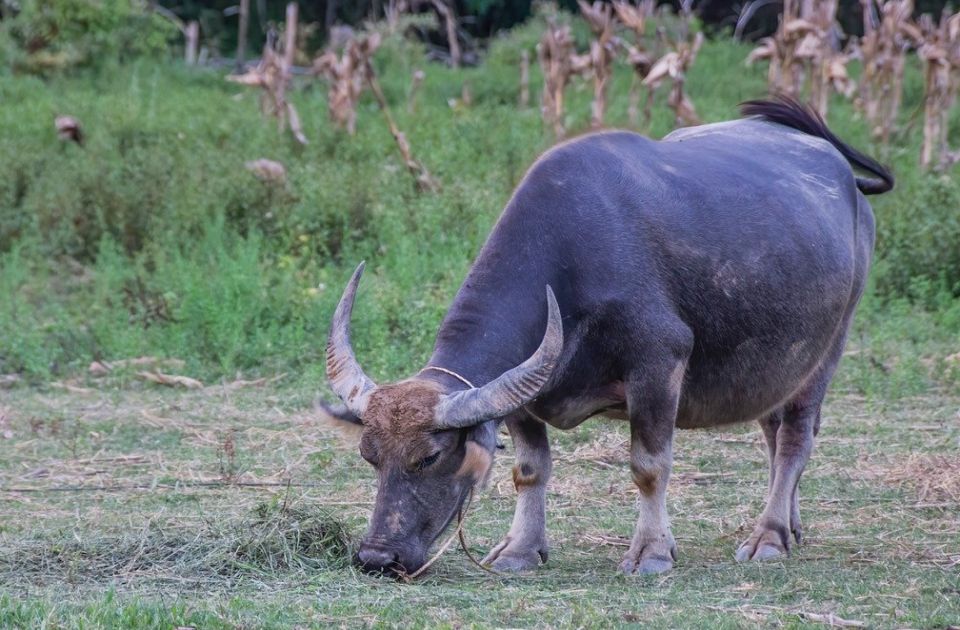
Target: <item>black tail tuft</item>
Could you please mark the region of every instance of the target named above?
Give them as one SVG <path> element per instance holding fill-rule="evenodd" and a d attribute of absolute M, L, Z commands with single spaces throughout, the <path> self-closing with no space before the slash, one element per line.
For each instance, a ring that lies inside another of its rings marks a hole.
<path fill-rule="evenodd" d="M 742 116 L 754 116 L 790 127 L 807 134 L 825 139 L 829 142 L 854 166 L 877 176 L 877 178 L 856 177 L 857 187 L 863 193 L 868 195 L 889 192 L 894 186 L 894 178 L 889 169 L 873 159 L 846 144 L 832 133 L 823 119 L 818 113 L 791 97 L 784 95 L 776 95 L 768 100 L 751 100 L 739 104 Z"/>

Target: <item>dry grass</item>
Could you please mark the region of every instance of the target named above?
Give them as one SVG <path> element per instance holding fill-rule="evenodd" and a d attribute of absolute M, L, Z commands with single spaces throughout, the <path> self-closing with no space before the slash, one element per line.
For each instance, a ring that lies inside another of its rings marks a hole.
<path fill-rule="evenodd" d="M 955 454 L 924 454 L 918 453 L 900 457 L 891 465 L 872 470 L 868 473 L 875 478 L 897 487 L 907 486 L 915 492 L 917 501 L 923 503 L 943 502 L 954 504 L 960 503 L 960 458 Z"/>
<path fill-rule="evenodd" d="M 636 491 L 630 481 L 626 429 L 622 422 L 593 421 L 572 432 L 552 432 L 555 471 L 548 497 L 548 526 L 552 561 L 533 577 L 501 578 L 482 573 L 458 550 L 445 553 L 421 583 L 407 587 L 358 575 L 348 564 L 352 544 L 361 533 L 374 497 L 373 475 L 351 445 L 311 410 L 312 392 L 258 389 L 167 390 L 110 377 L 76 384 L 92 392 L 10 390 L 0 410 L 0 493 L 6 509 L 0 517 L 0 581 L 20 591 L 53 598 L 64 614 L 113 590 L 126 597 L 184 599 L 196 610 L 214 610 L 231 624 L 256 626 L 410 624 L 417 625 L 608 626 L 626 622 L 721 626 L 829 623 L 829 619 L 859 621 L 870 627 L 925 626 L 921 620 L 960 618 L 960 601 L 954 592 L 960 557 L 960 527 L 956 446 L 960 437 L 960 398 L 932 396 L 885 404 L 842 395 L 828 403 L 823 430 L 801 488 L 806 541 L 790 561 L 761 566 L 733 564 L 732 553 L 760 511 L 766 486 L 765 447 L 756 426 L 679 433 L 668 501 L 681 556 L 675 572 L 647 581 L 623 580 L 614 570 L 632 531 Z M 478 495 L 464 525 L 471 552 L 478 556 L 498 541 L 508 526 L 516 497 L 509 478 L 513 451 L 507 439 L 488 489 Z"/>
<path fill-rule="evenodd" d="M 240 578 L 268 576 L 279 571 L 343 568 L 348 564 L 353 543 L 344 526 L 326 511 L 290 506 L 283 500 L 260 503 L 250 512 L 226 518 L 181 519 L 158 512 L 140 527 L 111 532 L 75 530 L 70 538 L 60 539 L 47 533 L 20 541 L 0 553 L 0 580 L 9 585 L 26 583 L 43 585 L 76 584 L 88 581 L 121 583 L 147 580 L 163 582 L 191 582 L 226 588 Z"/>

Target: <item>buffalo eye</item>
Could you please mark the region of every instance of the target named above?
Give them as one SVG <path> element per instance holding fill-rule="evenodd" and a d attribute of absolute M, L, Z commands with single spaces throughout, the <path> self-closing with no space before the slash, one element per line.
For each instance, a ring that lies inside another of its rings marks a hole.
<path fill-rule="evenodd" d="M 415 469 L 416 472 L 419 472 L 427 468 L 437 462 L 443 451 L 438 451 L 422 459 L 416 464 Z"/>

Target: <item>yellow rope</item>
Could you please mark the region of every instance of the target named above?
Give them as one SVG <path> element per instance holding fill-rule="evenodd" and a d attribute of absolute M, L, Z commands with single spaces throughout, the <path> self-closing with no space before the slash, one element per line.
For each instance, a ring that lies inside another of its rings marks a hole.
<path fill-rule="evenodd" d="M 458 523 L 456 529 L 441 546 L 435 554 L 423 565 L 417 570 L 411 574 L 401 573 L 400 576 L 405 582 L 411 582 L 427 570 L 448 549 L 450 545 L 459 535 L 462 529 L 464 521 L 463 516 L 466 511 L 472 502 L 473 496 L 473 489 L 471 488 L 465 505 L 458 513 Z"/>
<path fill-rule="evenodd" d="M 474 494 L 473 488 L 471 488 L 465 504 L 458 512 L 458 522 L 455 531 L 444 542 L 433 556 L 423 565 L 416 571 L 410 574 L 400 573 L 400 578 L 408 584 L 421 575 L 443 555 L 454 540 L 458 538 L 463 550 L 471 561 L 477 566 L 483 570 L 493 575 L 500 577 L 511 577 L 484 565 L 475 558 L 468 548 L 465 540 L 464 531 L 465 516 L 472 502 Z"/>

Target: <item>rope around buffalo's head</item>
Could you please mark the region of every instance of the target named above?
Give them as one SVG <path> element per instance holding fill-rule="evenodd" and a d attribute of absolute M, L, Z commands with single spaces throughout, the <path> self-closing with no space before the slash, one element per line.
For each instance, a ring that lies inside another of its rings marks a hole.
<path fill-rule="evenodd" d="M 456 529 L 444 542 L 427 562 L 414 572 L 409 574 L 402 572 L 398 575 L 405 583 L 410 583 L 420 576 L 444 554 L 455 539 L 459 539 L 462 549 L 470 560 L 477 566 L 486 572 L 499 577 L 512 577 L 484 565 L 475 558 L 469 550 L 465 538 L 464 529 L 465 517 L 474 497 L 474 491 L 471 487 L 465 503 L 458 512 Z"/>

